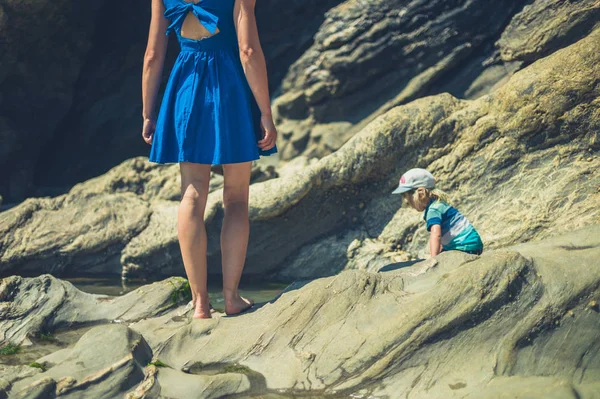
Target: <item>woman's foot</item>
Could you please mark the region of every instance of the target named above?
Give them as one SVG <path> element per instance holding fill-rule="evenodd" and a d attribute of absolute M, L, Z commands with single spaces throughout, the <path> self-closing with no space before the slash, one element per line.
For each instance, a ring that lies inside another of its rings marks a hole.
<path fill-rule="evenodd" d="M 246 311 L 251 308 L 255 304 L 252 300 L 244 298 L 238 294 L 229 298 L 225 298 L 225 313 L 228 315 L 233 315 L 242 313 Z"/>
<path fill-rule="evenodd" d="M 209 299 L 208 301 L 208 298 L 203 300 L 201 299 L 196 299 L 196 303 L 194 305 L 195 309 L 194 313 L 193 318 L 200 319 L 212 318 Z"/>

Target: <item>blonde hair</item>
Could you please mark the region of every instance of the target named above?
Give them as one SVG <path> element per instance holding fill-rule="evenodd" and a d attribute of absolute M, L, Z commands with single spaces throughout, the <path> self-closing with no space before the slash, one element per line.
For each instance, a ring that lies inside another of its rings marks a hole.
<path fill-rule="evenodd" d="M 407 202 L 412 206 L 412 204 L 420 204 L 424 209 L 432 198 L 435 201 L 440 201 L 444 202 L 449 203 L 449 195 L 443 191 L 436 188 L 432 189 L 428 189 L 423 187 L 419 187 L 425 191 L 426 197 L 422 202 L 419 198 L 419 195 L 416 188 L 405 193 L 404 192 L 404 197 L 407 201 L 411 196 L 412 201 Z"/>
<path fill-rule="evenodd" d="M 435 188 L 433 189 L 426 189 L 427 195 L 428 193 L 429 198 L 433 198 L 435 200 L 439 200 L 444 202 L 449 203 L 450 199 L 448 194 L 440 189 Z"/>

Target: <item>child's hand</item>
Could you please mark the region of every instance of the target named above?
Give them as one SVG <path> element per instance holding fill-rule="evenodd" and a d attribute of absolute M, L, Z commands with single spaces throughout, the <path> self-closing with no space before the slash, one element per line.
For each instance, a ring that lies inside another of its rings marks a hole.
<path fill-rule="evenodd" d="M 437 256 L 441 251 L 441 225 L 436 224 L 431 226 L 430 231 L 430 251 L 431 257 Z"/>

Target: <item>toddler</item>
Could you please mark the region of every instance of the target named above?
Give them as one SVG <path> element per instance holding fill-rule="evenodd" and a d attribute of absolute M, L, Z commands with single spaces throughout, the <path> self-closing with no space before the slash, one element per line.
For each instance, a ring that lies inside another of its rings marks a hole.
<path fill-rule="evenodd" d="M 415 168 L 408 171 L 401 176 L 399 185 L 392 194 L 402 194 L 412 208 L 424 212 L 424 218 L 427 224 L 427 229 L 430 233 L 430 252 L 432 257 L 443 251 L 452 250 L 457 250 L 472 254 L 480 255 L 483 250 L 483 243 L 478 233 L 467 219 L 455 208 L 448 204 L 447 196 L 441 190 L 435 189 L 435 180 L 432 174 L 425 169 Z"/>

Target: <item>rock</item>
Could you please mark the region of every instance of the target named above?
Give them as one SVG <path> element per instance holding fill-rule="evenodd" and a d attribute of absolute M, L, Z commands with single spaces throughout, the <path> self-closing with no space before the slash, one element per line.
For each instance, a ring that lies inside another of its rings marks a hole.
<path fill-rule="evenodd" d="M 95 18 L 104 1 L 85 3 L 63 0 L 48 2 L 25 2 L 2 0 L 0 4 L 0 36 L 2 60 L 0 67 L 0 141 L 2 145 L 0 151 L 0 192 L 8 202 L 19 201 L 32 193 L 37 160 L 44 151 L 48 151 L 48 145 L 52 140 L 52 131 L 57 128 L 71 106 L 79 73 L 84 63 L 87 52 L 91 49 Z"/>
<path fill-rule="evenodd" d="M 22 379 L 40 374 L 41 370 L 37 368 L 29 367 L 31 366 L 19 365 L 15 366 L 11 365 L 0 364 L 0 398 L 5 399 L 7 398 L 10 391 L 14 382 Z"/>
<path fill-rule="evenodd" d="M 180 292 L 186 280 L 179 278 L 171 278 L 139 288 L 123 296 L 117 297 L 84 293 L 75 288 L 72 284 L 49 275 L 43 275 L 33 278 L 25 278 L 18 276 L 7 277 L 1 280 L 0 289 L 0 346 L 9 343 L 20 345 L 30 344 L 41 333 L 52 333 L 55 329 L 104 322 L 131 322 L 164 313 L 178 305 Z"/>
<path fill-rule="evenodd" d="M 588 309 L 590 301 L 600 299 L 600 269 L 594 267 L 600 254 L 600 224 L 559 236 L 486 252 L 481 257 L 451 250 L 429 260 L 373 273 L 360 270 L 345 270 L 335 276 L 292 284 L 271 302 L 258 305 L 253 311 L 233 318 L 216 312 L 210 320 L 196 320 L 177 309 L 133 321 L 127 326 L 117 324 L 93 327 L 74 346 L 37 360 L 49 366 L 46 372 L 35 370 L 23 375 L 14 365 L 0 382 L 10 395 L 56 386 L 56 396 L 83 393 L 91 397 L 113 397 L 127 393 L 127 397 L 209 398 L 240 394 L 283 393 L 383 397 L 523 397 L 541 392 L 550 397 L 594 397 L 600 376 L 599 338 L 600 318 L 597 311 Z M 79 305 L 82 294 L 68 296 L 64 303 L 72 308 Z M 81 323 L 85 313 L 71 311 L 72 322 Z M 30 309 L 29 317 L 36 317 L 36 310 Z M 147 365 L 152 356 L 156 364 Z M 142 307 L 155 308 L 149 302 Z"/>
<path fill-rule="evenodd" d="M 19 392 L 17 396 L 24 399 L 42 399 L 55 398 L 56 394 L 57 386 L 56 381 L 50 378 L 42 378 Z"/>
<path fill-rule="evenodd" d="M 68 357 L 62 361 L 50 367 L 42 373 L 43 379 L 38 376 L 29 377 L 18 381 L 14 383 L 11 391 L 17 393 L 26 392 L 29 396 L 32 391 L 38 391 L 42 389 L 57 396 L 76 397 L 115 397 L 133 387 L 144 379 L 143 368 L 152 360 L 152 351 L 141 335 L 123 325 L 105 325 L 95 327 L 82 336 L 75 346 L 71 349 Z M 48 396 L 34 396 L 44 398 Z"/>
<path fill-rule="evenodd" d="M 119 255 L 125 244 L 148 225 L 150 214 L 148 204 L 133 193 L 99 194 L 83 192 L 76 190 L 71 194 L 67 194 L 54 198 L 30 198 L 19 205 L 0 214 L 0 266 L 4 275 L 16 270 L 22 273 L 31 272 L 52 272 L 121 273 L 122 267 L 119 261 Z"/>
<path fill-rule="evenodd" d="M 68 193 L 54 198 L 30 198 L 6 212 L 0 213 L 0 232 L 4 232 L 0 241 L 3 245 L 0 251 L 0 272 L 7 274 L 12 270 L 41 272 L 64 273 L 127 273 L 127 260 L 121 263 L 121 251 L 124 242 L 132 240 L 135 247 L 136 237 L 141 234 L 143 239 L 153 241 L 168 234 L 176 237 L 176 213 L 181 195 L 181 179 L 178 165 L 160 165 L 149 163 L 147 157 L 136 157 L 122 163 L 103 175 L 75 185 Z M 253 181 L 265 181 L 277 175 L 273 167 L 255 166 L 253 170 Z M 209 188 L 211 192 L 223 187 L 223 177 L 213 172 Z M 20 234 L 31 235 L 32 239 L 24 243 Z M 170 268 L 177 268 L 181 264 L 170 264 Z M 77 264 L 82 268 L 73 268 Z"/>
<path fill-rule="evenodd" d="M 595 0 L 578 1 L 538 0 L 526 5 L 503 2 L 494 3 L 465 1 L 448 6 L 440 2 L 414 3 L 397 8 L 393 1 L 374 1 L 367 3 L 349 0 L 329 11 L 315 38 L 315 43 L 290 69 L 283 83 L 283 94 L 274 101 L 278 125 L 295 126 L 303 133 L 303 142 L 297 142 L 282 134 L 279 146 L 284 160 L 300 154 L 320 158 L 336 150 L 375 118 L 395 106 L 404 104 L 417 98 L 447 92 L 459 98 L 474 99 L 495 91 L 505 84 L 510 76 L 527 65 L 577 41 L 589 34 L 600 20 L 600 7 Z M 343 131 L 331 130 L 324 135 L 317 129 L 332 122 L 350 124 Z M 323 137 L 330 137 L 329 145 L 324 144 Z"/>
<path fill-rule="evenodd" d="M 226 373 L 211 375 L 193 375 L 169 368 L 161 368 L 158 374 L 158 382 L 160 385 L 160 394 L 165 397 L 174 398 L 207 399 L 227 397 L 247 392 L 253 388 L 250 380 L 247 375 L 240 373 Z"/>
<path fill-rule="evenodd" d="M 600 184 L 598 156 L 593 156 L 589 162 L 587 154 L 597 154 L 598 105 L 597 97 L 598 77 L 595 56 L 598 30 L 591 36 L 534 64 L 515 74 L 507 84 L 495 93 L 472 102 L 440 103 L 443 110 L 451 115 L 429 121 L 436 108 L 432 100 L 442 100 L 441 96 L 424 99 L 391 110 L 376 120 L 334 154 L 321 160 L 313 169 L 315 173 L 330 177 L 332 184 L 346 189 L 329 195 L 321 183 L 312 187 L 307 200 L 295 204 L 295 211 L 300 212 L 299 208 L 310 209 L 322 198 L 318 206 L 326 206 L 333 201 L 350 214 L 363 202 L 367 204 L 364 211 L 355 211 L 366 237 L 377 239 L 388 245 L 396 245 L 418 257 L 426 256 L 428 241 L 421 214 L 409 209 L 400 209 L 400 198 L 390 195 L 400 175 L 409 168 L 416 166 L 429 168 L 438 179 L 441 187 L 451 193 L 455 205 L 472 221 L 483 236 L 487 248 L 497 248 L 577 228 L 595 222 L 600 216 L 597 209 L 598 193 L 594 188 Z M 343 228 L 329 230 L 336 233 L 357 228 L 349 219 Z M 297 272 L 305 278 L 304 271 L 320 267 L 304 263 Z M 368 268 L 367 264 L 348 261 L 347 268 Z M 354 199 L 345 205 L 341 200 L 345 193 L 352 193 Z M 294 273 L 288 269 L 288 260 L 282 260 L 288 276 Z M 328 240 L 333 234 L 322 234 L 318 240 Z M 372 167 L 368 164 L 376 159 L 382 163 Z M 330 259 L 338 262 L 338 253 L 332 253 Z M 385 185 L 376 183 L 377 179 L 388 181 Z M 571 86 L 567 76 L 578 82 Z M 342 159 L 343 168 L 333 163 Z M 367 145 L 363 144 L 367 136 L 372 141 Z M 349 177 L 344 176 L 344 171 L 353 171 Z M 283 239 L 288 245 L 296 239 Z M 422 137 L 427 144 L 416 144 Z M 413 150 L 423 145 L 427 150 Z M 329 227 L 319 227 L 321 233 Z M 434 125 L 421 125 L 425 121 Z M 315 191 L 322 194 L 312 196 Z"/>
<path fill-rule="evenodd" d="M 147 201 L 154 200 L 167 200 L 178 201 L 181 194 L 181 178 L 178 164 L 164 165 L 148 162 L 148 158 L 139 156 L 125 161 L 100 176 L 75 185 L 69 192 L 70 195 L 77 195 L 83 193 L 89 194 L 124 193 L 134 193 L 140 198 Z"/>
<path fill-rule="evenodd" d="M 327 12 L 325 20 L 318 30 L 313 44 L 290 68 L 282 84 L 282 95 L 274 101 L 277 123 L 285 124 L 290 120 L 300 120 L 311 129 L 310 138 L 306 140 L 303 149 L 283 136 L 279 146 L 284 160 L 300 154 L 320 158 L 336 150 L 369 122 L 394 106 L 403 104 L 425 95 L 443 92 L 435 88 L 442 85 L 476 54 L 493 44 L 501 34 L 505 24 L 519 9 L 515 2 L 462 1 L 448 5 L 442 1 L 403 3 L 391 0 L 378 0 L 370 1 L 348 0 Z M 351 125 L 353 129 L 332 130 L 326 134 L 331 143 L 325 146 L 311 130 L 333 122 Z M 472 81 L 482 69 L 480 61 L 473 76 L 467 77 Z"/>
<path fill-rule="evenodd" d="M 589 297 L 599 297 L 600 272 L 593 267 L 600 252 L 600 225 L 554 238 L 487 253 L 480 257 L 457 252 L 444 253 L 431 260 L 390 272 L 375 274 L 362 271 L 345 271 L 336 276 L 290 286 L 281 296 L 250 313 L 240 317 L 225 317 L 182 325 L 180 321 L 148 320 L 137 323 L 131 327 L 148 337 L 156 355 L 173 368 L 211 370 L 224 362 L 239 364 L 264 377 L 269 389 L 309 393 L 317 391 L 327 394 L 384 396 L 493 397 L 503 386 L 517 393 L 526 381 L 545 381 L 548 386 L 582 389 L 595 383 L 600 376 L 600 359 L 593 349 L 597 345 L 600 322 L 597 312 L 585 311 Z M 573 318 L 566 313 L 571 308 L 577 316 Z M 585 364 L 580 362 L 581 355 L 586 357 Z M 546 358 L 542 353 L 554 353 Z"/>
<path fill-rule="evenodd" d="M 498 42 L 501 58 L 505 61 L 521 60 L 529 63 L 546 56 L 558 49 L 574 43 L 587 35 L 600 21 L 600 4 L 594 0 L 572 1 L 548 0 L 537 0 L 524 6 L 522 11 L 515 15 L 502 34 Z"/>

